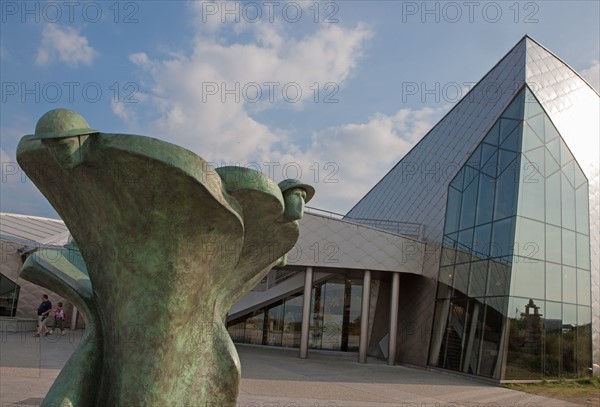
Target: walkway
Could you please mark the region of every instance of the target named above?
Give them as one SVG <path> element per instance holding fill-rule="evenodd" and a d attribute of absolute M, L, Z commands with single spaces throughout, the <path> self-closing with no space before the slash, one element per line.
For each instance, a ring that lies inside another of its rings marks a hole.
<path fill-rule="evenodd" d="M 242 365 L 242 379 L 238 407 L 397 407 L 440 407 L 444 406 L 495 407 L 566 407 L 574 404 L 515 391 L 449 374 L 399 366 L 391 367 L 380 361 L 370 358 L 367 365 L 356 364 L 356 355 L 320 352 L 309 352 L 309 359 L 303 360 L 297 358 L 298 350 L 239 345 L 238 349 Z M 0 402 L 1 407 L 38 405 L 81 338 L 82 330 L 65 336 L 50 336 L 41 340 L 34 338 L 30 334 L 0 333 Z"/>

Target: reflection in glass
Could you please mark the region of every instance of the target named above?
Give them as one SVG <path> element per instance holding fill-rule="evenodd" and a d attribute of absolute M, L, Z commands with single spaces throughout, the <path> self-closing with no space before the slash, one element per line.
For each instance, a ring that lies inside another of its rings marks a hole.
<path fill-rule="evenodd" d="M 542 376 L 542 352 L 543 324 L 542 318 L 544 310 L 542 309 L 543 301 L 538 301 L 537 305 L 532 299 L 511 297 L 509 304 L 509 315 L 510 319 L 509 324 L 510 328 L 507 355 L 506 379 L 523 379 Z"/>
<path fill-rule="evenodd" d="M 577 373 L 576 358 L 577 334 L 577 306 L 570 304 L 563 304 L 562 339 L 562 367 L 561 376 L 567 378 L 571 377 L 575 378 Z"/>
<path fill-rule="evenodd" d="M 578 376 L 588 376 L 592 374 L 592 354 L 591 339 L 592 335 L 591 312 L 591 307 L 578 306 L 577 317 L 578 321 L 577 328 L 577 356 Z"/>
<path fill-rule="evenodd" d="M 560 303 L 547 301 L 546 304 L 546 314 L 544 317 L 544 339 L 545 343 L 544 350 L 544 376 L 548 378 L 556 378 L 560 377 L 561 351 L 562 312 L 562 307 Z"/>

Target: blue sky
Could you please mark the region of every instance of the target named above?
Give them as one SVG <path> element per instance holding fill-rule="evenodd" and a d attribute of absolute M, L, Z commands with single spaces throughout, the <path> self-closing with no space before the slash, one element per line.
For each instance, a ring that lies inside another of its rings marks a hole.
<path fill-rule="evenodd" d="M 277 181 L 292 176 L 314 184 L 318 192 L 311 205 L 344 214 L 448 111 L 457 100 L 527 33 L 556 54 L 598 89 L 600 80 L 600 10 L 598 1 L 500 2 L 288 1 L 244 2 L 127 1 L 119 2 L 1 2 L 0 60 L 1 98 L 0 124 L 2 175 L 1 211 L 55 217 L 56 213 L 16 165 L 15 148 L 21 136 L 32 133 L 38 118 L 49 109 L 64 107 L 79 111 L 93 127 L 102 131 L 148 135 L 186 147 L 217 166 L 237 164 L 263 170 Z"/>

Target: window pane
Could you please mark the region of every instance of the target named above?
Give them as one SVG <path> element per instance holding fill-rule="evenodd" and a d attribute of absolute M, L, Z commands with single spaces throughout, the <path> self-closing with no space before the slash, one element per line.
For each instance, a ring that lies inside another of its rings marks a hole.
<path fill-rule="evenodd" d="M 465 230 L 460 231 L 458 235 L 458 244 L 457 248 L 459 251 L 459 257 L 461 257 L 461 260 L 456 262 L 472 261 L 470 255 L 471 250 L 473 241 L 473 227 Z"/>
<path fill-rule="evenodd" d="M 577 332 L 576 328 L 577 322 L 577 305 L 563 304 L 562 337 L 562 343 L 563 347 L 562 356 L 562 369 L 561 376 L 566 378 L 575 377 L 577 372 L 576 365 L 576 348 L 577 340 L 576 342 Z"/>
<path fill-rule="evenodd" d="M 273 346 L 282 346 L 282 340 L 284 320 L 284 304 L 282 304 L 272 307 L 268 311 L 267 331 L 266 340 L 266 345 Z"/>
<path fill-rule="evenodd" d="M 264 317 L 264 313 L 262 310 L 258 310 L 254 315 L 247 318 L 245 328 L 245 338 L 244 342 L 252 344 L 263 344 L 263 333 Z"/>
<path fill-rule="evenodd" d="M 546 299 L 554 301 L 562 301 L 562 268 L 560 265 L 552 263 L 546 263 Z"/>
<path fill-rule="evenodd" d="M 519 194 L 519 215 L 538 220 L 543 222 L 545 219 L 545 204 L 544 179 L 542 175 L 536 170 L 536 166 L 525 158 L 521 175 L 521 184 Z"/>
<path fill-rule="evenodd" d="M 456 291 L 463 295 L 467 293 L 467 289 L 469 273 L 469 263 L 464 264 L 456 265 L 453 278 L 453 285 Z M 453 294 L 456 296 L 458 293 Z"/>
<path fill-rule="evenodd" d="M 474 255 L 478 258 L 485 258 L 489 255 L 492 224 L 487 224 L 485 225 L 476 227 L 474 233 L 473 241 Z"/>
<path fill-rule="evenodd" d="M 501 149 L 510 150 L 517 152 L 520 150 L 521 146 L 522 132 L 523 132 L 521 122 L 504 141 L 500 146 Z"/>
<path fill-rule="evenodd" d="M 577 267 L 589 270 L 590 268 L 590 242 L 588 236 L 577 233 Z"/>
<path fill-rule="evenodd" d="M 486 298 L 485 319 L 483 337 L 481 343 L 481 357 L 479 369 L 479 374 L 484 376 L 495 377 L 498 364 L 502 362 L 498 360 L 500 354 L 499 347 L 502 334 L 502 329 L 503 313 L 505 306 L 505 298 L 493 298 Z"/>
<path fill-rule="evenodd" d="M 577 232 L 589 235 L 589 213 L 588 209 L 589 201 L 588 188 L 585 186 L 580 186 L 576 191 L 576 228 Z"/>
<path fill-rule="evenodd" d="M 560 181 L 561 173 L 557 172 L 547 178 L 546 179 L 545 192 L 546 198 L 545 202 L 546 204 L 546 222 L 554 225 L 561 226 L 561 213 L 560 204 L 561 200 L 560 191 Z"/>
<path fill-rule="evenodd" d="M 570 229 L 575 231 L 575 199 L 574 190 L 567 180 L 563 173 L 561 186 L 562 190 L 561 199 L 562 227 Z"/>
<path fill-rule="evenodd" d="M 509 276 L 510 268 L 507 264 L 502 263 L 498 261 L 489 261 L 489 273 L 487 285 L 487 296 L 500 296 L 508 294 L 508 280 Z"/>
<path fill-rule="evenodd" d="M 545 153 L 545 160 L 544 164 L 545 170 L 545 176 L 548 177 L 551 175 L 555 174 L 560 168 L 560 167 L 557 160 L 553 155 L 550 148 L 549 149 L 547 144 L 546 146 Z"/>
<path fill-rule="evenodd" d="M 492 257 L 496 257 L 512 255 L 513 250 L 514 228 L 514 218 L 509 218 L 500 221 L 494 222 L 492 229 L 492 243 L 490 251 Z"/>
<path fill-rule="evenodd" d="M 544 298 L 544 277 L 545 265 L 542 261 L 519 257 L 515 257 L 512 267 L 511 280 L 511 295 L 531 298 L 542 299 Z"/>
<path fill-rule="evenodd" d="M 576 269 L 572 267 L 563 266 L 563 302 L 577 303 L 576 284 Z"/>
<path fill-rule="evenodd" d="M 482 151 L 481 154 L 481 159 L 479 168 L 483 168 L 486 164 L 495 154 L 497 150 L 498 149 L 494 146 L 484 143 L 482 143 L 481 146 Z"/>
<path fill-rule="evenodd" d="M 324 307 L 323 326 L 322 349 L 337 350 L 341 350 L 343 317 L 344 309 L 344 298 L 345 284 L 341 283 L 326 282 L 326 295 Z"/>
<path fill-rule="evenodd" d="M 562 237 L 561 228 L 547 224 L 546 225 L 546 234 L 545 245 L 546 249 L 545 253 L 547 261 L 558 263 L 562 263 L 562 256 L 561 241 Z"/>
<path fill-rule="evenodd" d="M 518 250 L 517 254 L 521 256 L 541 260 L 545 260 L 545 232 L 544 223 L 539 222 L 520 217 L 517 217 L 516 227 L 515 246 Z"/>
<path fill-rule="evenodd" d="M 460 229 L 464 229 L 474 226 L 475 212 L 477 202 L 478 182 L 478 178 L 477 176 L 467 185 L 465 190 L 462 201 L 461 208 Z"/>
<path fill-rule="evenodd" d="M 543 325 L 541 317 L 546 312 L 542 307 L 545 305 L 543 301 L 534 301 L 530 299 L 510 297 L 509 306 L 510 330 L 507 351 L 506 379 L 526 379 L 539 378 L 542 374 L 542 333 Z"/>
<path fill-rule="evenodd" d="M 558 378 L 560 374 L 560 365 L 562 357 L 560 349 L 561 349 L 562 314 L 562 307 L 560 303 L 547 301 L 544 318 L 545 348 L 545 367 L 544 374 L 545 378 Z"/>
<path fill-rule="evenodd" d="M 577 269 L 577 301 L 579 305 L 591 306 L 591 276 L 588 270 Z"/>
<path fill-rule="evenodd" d="M 485 142 L 495 146 L 499 145 L 498 144 L 498 137 L 499 133 L 500 125 L 499 121 L 497 121 L 492 128 L 488 133 L 484 140 Z"/>
<path fill-rule="evenodd" d="M 576 266 L 576 239 L 575 232 L 569 231 L 571 230 L 562 229 L 562 263 L 571 266 Z"/>
<path fill-rule="evenodd" d="M 488 268 L 488 261 L 477 261 L 472 263 L 471 264 L 471 273 L 469 283 L 469 296 L 474 297 L 479 297 L 485 295 L 486 283 Z"/>
<path fill-rule="evenodd" d="M 283 329 L 282 344 L 283 347 L 291 347 L 298 348 L 300 344 L 303 300 L 304 296 L 301 294 L 294 297 L 290 297 L 285 300 L 284 331 Z"/>
<path fill-rule="evenodd" d="M 591 312 L 591 308 L 587 307 L 579 306 L 577 314 L 578 319 L 577 334 L 577 363 L 579 376 L 588 376 L 592 374 L 592 335 Z"/>
<path fill-rule="evenodd" d="M 496 184 L 495 207 L 494 219 L 502 219 L 516 214 L 516 195 L 518 184 L 518 168 L 514 161 L 499 177 Z"/>
<path fill-rule="evenodd" d="M 476 224 L 478 225 L 492 221 L 493 208 L 495 189 L 495 179 L 484 175 L 480 175 L 479 180 L 479 194 L 477 202 L 477 207 Z"/>

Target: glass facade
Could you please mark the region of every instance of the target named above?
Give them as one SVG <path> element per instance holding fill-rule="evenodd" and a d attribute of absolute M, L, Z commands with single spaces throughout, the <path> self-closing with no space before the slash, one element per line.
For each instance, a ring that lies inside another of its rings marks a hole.
<path fill-rule="evenodd" d="M 313 285 L 312 292 L 309 339 L 309 348 L 342 351 L 357 351 L 359 345 L 361 312 L 362 282 L 343 278 L 339 276 Z M 227 328 L 234 342 L 299 348 L 301 331 L 302 309 L 304 298 L 303 294 L 296 294 L 273 303 L 266 307 L 228 322 Z"/>
<path fill-rule="evenodd" d="M 19 298 L 20 286 L 15 283 L 3 275 L 0 275 L 0 316 L 14 317 L 16 313 L 18 298 Z"/>
<path fill-rule="evenodd" d="M 449 185 L 443 243 L 429 364 L 453 370 L 505 380 L 574 377 L 591 373 L 591 322 L 588 182 L 557 130 L 529 89 L 525 86 L 503 113 Z"/>

